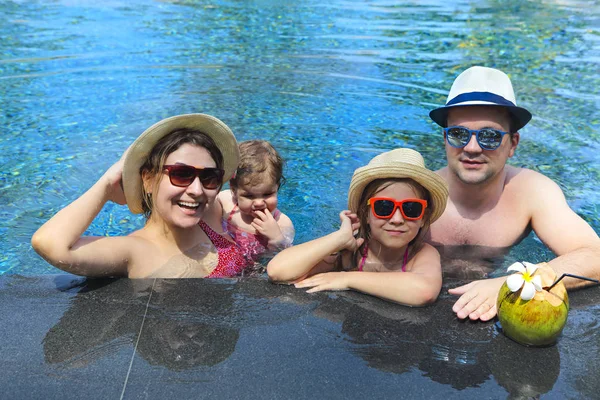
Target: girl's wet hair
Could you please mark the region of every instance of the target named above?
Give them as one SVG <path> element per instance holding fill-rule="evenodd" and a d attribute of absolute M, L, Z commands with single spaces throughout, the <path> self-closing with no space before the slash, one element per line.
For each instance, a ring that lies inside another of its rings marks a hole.
<path fill-rule="evenodd" d="M 420 229 L 416 237 L 408 244 L 409 248 L 408 258 L 413 257 L 421 248 L 425 237 L 430 226 L 430 220 L 432 212 L 431 205 L 432 205 L 430 193 L 422 185 L 410 178 L 399 178 L 393 179 L 385 178 L 375 180 L 369 183 L 364 189 L 360 199 L 357 215 L 360 222 L 360 226 L 358 236 L 365 239 L 363 244 L 352 254 L 351 263 L 351 269 L 358 269 L 358 261 L 362 256 L 365 246 L 367 246 L 371 236 L 370 228 L 368 224 L 369 215 L 371 208 L 367 203 L 370 198 L 375 196 L 378 192 L 395 183 L 404 183 L 411 187 L 418 197 L 427 201 L 428 205 L 423 216 L 423 225 Z"/>
<path fill-rule="evenodd" d="M 262 140 L 251 140 L 239 143 L 240 159 L 236 172 L 230 181 L 230 185 L 231 189 L 235 190 L 241 185 L 247 185 L 251 186 L 259 184 L 265 181 L 265 173 L 279 188 L 285 181 L 283 174 L 284 161 L 277 151 L 268 141 Z"/>
<path fill-rule="evenodd" d="M 222 169 L 224 165 L 223 155 L 211 137 L 200 131 L 188 128 L 173 131 L 159 140 L 153 148 L 145 162 L 140 168 L 140 174 L 150 174 L 153 178 L 153 189 L 152 193 L 156 193 L 157 189 L 162 178 L 162 172 L 166 158 L 185 144 L 189 144 L 200 147 L 205 148 L 216 163 L 216 167 Z M 153 198 L 152 194 L 146 192 L 145 187 L 142 204 L 143 213 L 147 220 L 152 213 L 153 205 Z"/>

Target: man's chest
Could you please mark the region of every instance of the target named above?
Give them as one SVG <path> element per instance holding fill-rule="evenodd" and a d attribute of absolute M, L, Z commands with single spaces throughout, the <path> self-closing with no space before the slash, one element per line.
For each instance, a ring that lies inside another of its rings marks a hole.
<path fill-rule="evenodd" d="M 506 247 L 511 246 L 518 242 L 529 233 L 529 218 L 525 215 L 509 208 L 504 207 L 478 215 L 462 215 L 456 209 L 446 213 L 431 226 L 431 242 L 447 245 L 472 245 L 494 247 Z"/>

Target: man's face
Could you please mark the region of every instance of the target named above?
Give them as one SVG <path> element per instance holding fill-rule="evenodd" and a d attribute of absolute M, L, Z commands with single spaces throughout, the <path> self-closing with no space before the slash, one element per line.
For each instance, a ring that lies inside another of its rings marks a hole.
<path fill-rule="evenodd" d="M 456 148 L 451 146 L 445 140 L 448 165 L 449 169 L 462 183 L 475 185 L 487 182 L 500 173 L 503 169 L 508 158 L 512 157 L 519 141 L 519 133 L 511 135 L 504 135 L 501 145 L 496 150 L 483 150 L 477 142 L 476 135 L 472 135 L 467 145 L 463 148 Z M 507 132 L 510 132 L 510 119 L 508 111 L 500 107 L 472 106 L 452 108 L 448 114 L 447 126 L 461 126 L 473 130 L 485 128 L 491 128 Z"/>

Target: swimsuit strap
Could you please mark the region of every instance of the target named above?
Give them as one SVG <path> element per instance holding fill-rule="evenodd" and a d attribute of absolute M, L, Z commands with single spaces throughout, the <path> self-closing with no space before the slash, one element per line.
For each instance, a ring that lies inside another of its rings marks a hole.
<path fill-rule="evenodd" d="M 230 242 L 222 236 L 216 232 L 204 221 L 200 220 L 199 225 L 209 238 L 209 239 L 217 249 L 226 247 L 232 242 Z"/>
<path fill-rule="evenodd" d="M 368 245 L 365 245 L 362 256 L 361 261 L 358 268 L 359 271 L 363 271 L 363 267 L 367 257 L 368 251 Z M 403 258 L 402 272 L 406 272 L 406 266 L 408 259 L 408 251 L 409 249 L 407 245 Z"/>
<path fill-rule="evenodd" d="M 408 252 L 409 248 L 408 245 L 407 245 L 403 258 L 402 272 L 406 272 L 406 266 L 408 259 Z"/>
<path fill-rule="evenodd" d="M 236 205 L 234 205 L 234 206 L 230 212 L 228 217 L 227 219 L 227 223 L 230 223 L 234 213 L 237 211 L 238 206 Z"/>
<path fill-rule="evenodd" d="M 368 245 L 365 245 L 362 256 L 360 264 L 358 268 L 359 271 L 363 271 L 363 267 L 367 257 L 368 253 Z"/>

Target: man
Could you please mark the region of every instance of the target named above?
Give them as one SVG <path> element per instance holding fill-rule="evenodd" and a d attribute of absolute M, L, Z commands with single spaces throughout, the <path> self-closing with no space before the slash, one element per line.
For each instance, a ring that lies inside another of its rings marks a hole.
<path fill-rule="evenodd" d="M 519 143 L 519 130 L 529 122 L 531 115 L 526 109 L 517 106 L 511 82 L 508 76 L 499 70 L 481 67 L 472 67 L 460 74 L 453 83 L 445 106 L 431 111 L 429 117 L 443 128 L 448 166 L 437 171 L 449 184 L 449 198 L 444 214 L 431 226 L 431 242 L 438 247 L 444 258 L 448 256 L 446 249 L 480 249 L 480 255 L 487 253 L 502 255 L 529 234 L 532 229 L 543 243 L 558 256 L 547 263 L 559 276 L 566 272 L 596 279 L 600 279 L 600 239 L 594 230 L 569 207 L 559 186 L 547 177 L 534 171 L 506 165 L 507 160 L 513 156 Z M 499 290 L 506 277 L 473 281 L 466 285 L 451 289 L 449 293 L 460 296 L 452 308 L 459 318 L 486 321 L 496 316 L 496 301 Z M 571 278 L 562 280 L 568 289 L 584 286 L 590 282 Z"/>

